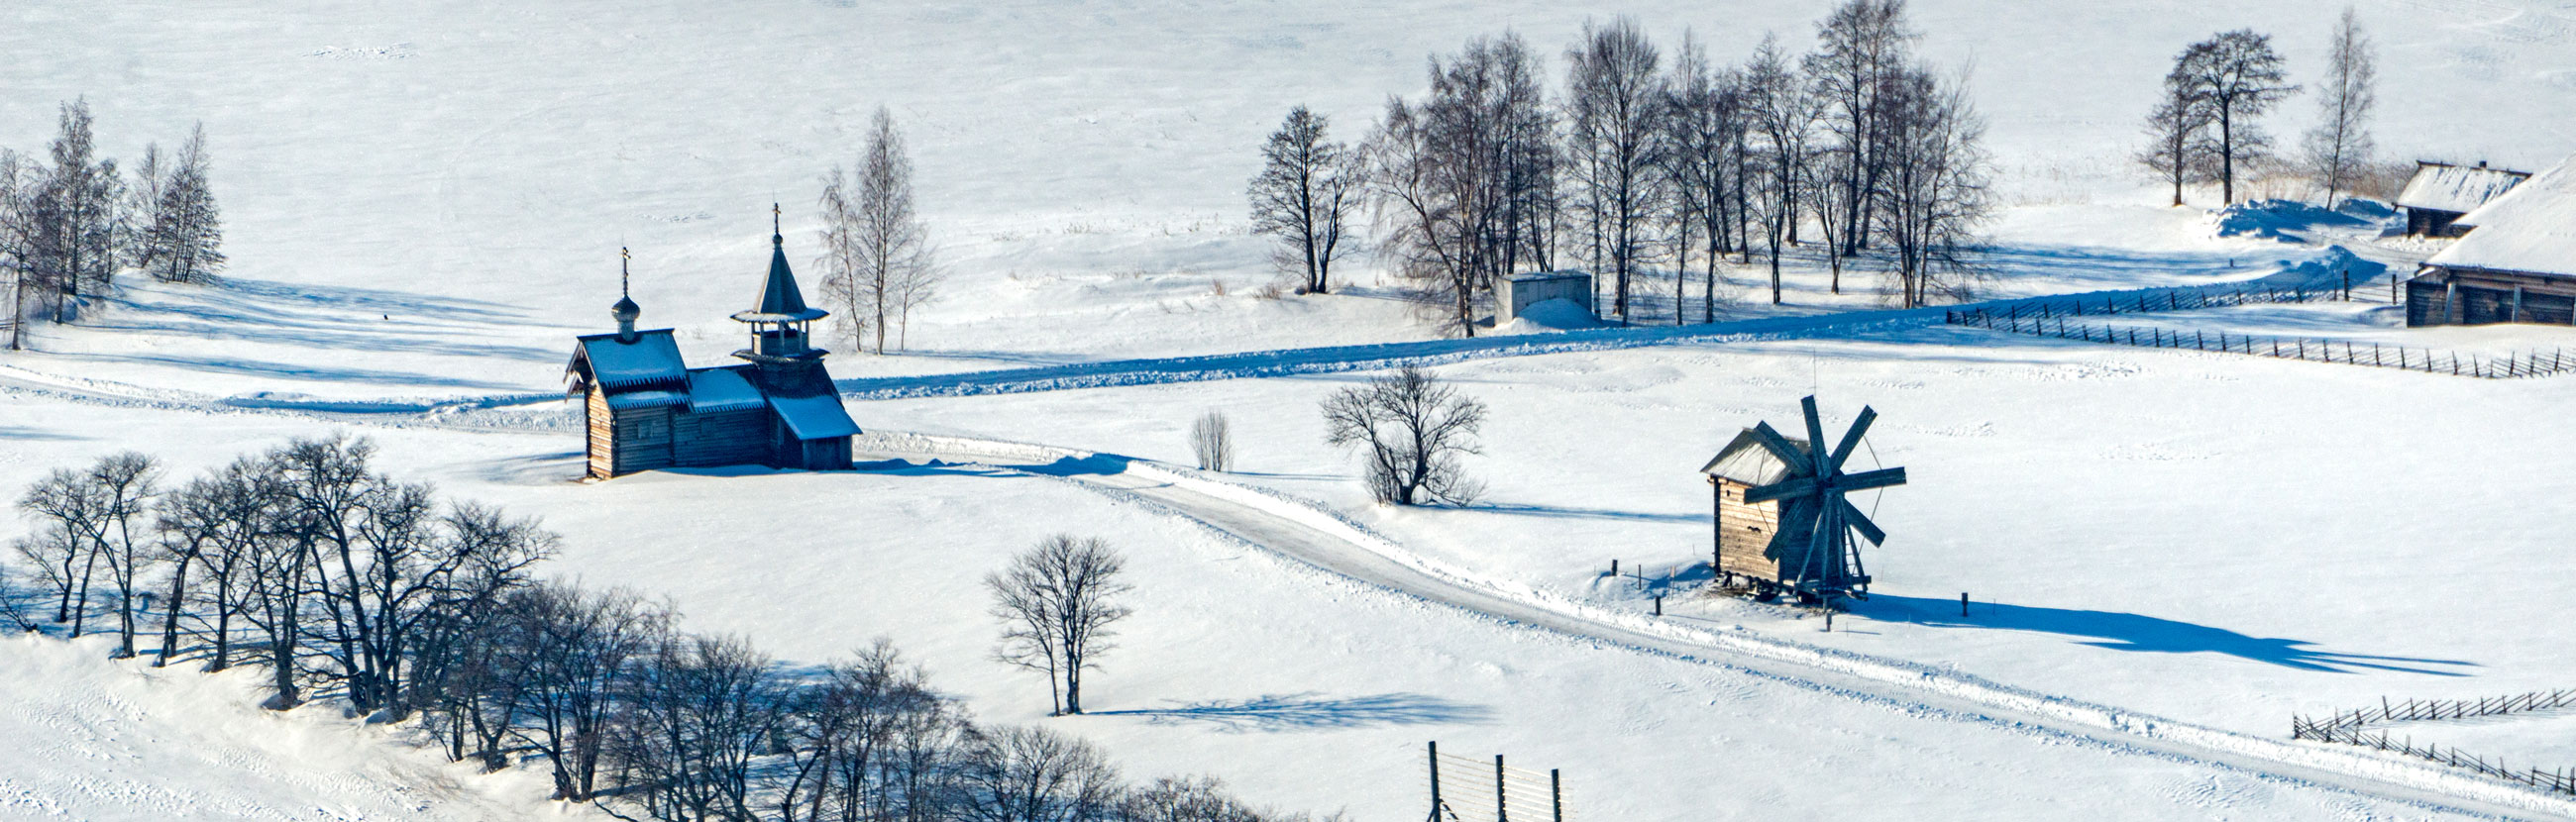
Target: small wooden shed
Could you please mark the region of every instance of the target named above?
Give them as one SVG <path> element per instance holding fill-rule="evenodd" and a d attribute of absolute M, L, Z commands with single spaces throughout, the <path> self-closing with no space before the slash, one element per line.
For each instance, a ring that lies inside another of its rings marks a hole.
<path fill-rule="evenodd" d="M 2510 190 L 2532 176 L 2528 173 L 2488 167 L 2484 161 L 2470 167 L 2420 160 L 2417 169 L 2399 195 L 2395 203 L 2406 213 L 2408 235 L 2434 237 L 2458 237 L 2467 232 L 2470 224 L 2460 223 L 2460 218 Z"/>
<path fill-rule="evenodd" d="M 2410 326 L 2504 323 L 2576 324 L 2576 156 L 2529 178 L 2456 220 L 2455 225 L 2472 227 L 2454 243 L 2431 256 L 2407 286 L 2407 321 Z"/>
<path fill-rule="evenodd" d="M 1745 503 L 1746 491 L 1806 475 L 1801 470 L 1784 462 L 1763 445 L 1753 430 L 1748 428 L 1729 441 L 1702 470 L 1712 487 L 1714 509 L 1713 566 L 1722 588 L 1752 588 L 1765 596 L 1775 595 L 1808 563 L 1809 533 L 1782 534 L 1781 500 Z M 1810 447 L 1806 440 L 1788 439 L 1788 443 L 1803 450 Z M 1866 585 L 1866 576 L 1857 579 Z"/>
<path fill-rule="evenodd" d="M 1579 271 L 1557 271 L 1553 272 L 1528 272 L 1510 275 L 1496 282 L 1496 310 L 1495 321 L 1498 325 L 1514 320 L 1532 306 L 1550 300 L 1565 300 L 1579 307 L 1588 314 L 1597 314 L 1592 274 Z"/>

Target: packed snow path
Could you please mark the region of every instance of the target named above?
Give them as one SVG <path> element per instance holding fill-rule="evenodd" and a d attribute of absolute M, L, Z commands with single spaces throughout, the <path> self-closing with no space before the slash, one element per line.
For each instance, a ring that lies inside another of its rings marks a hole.
<path fill-rule="evenodd" d="M 863 436 L 862 449 L 890 457 L 976 464 L 1069 481 L 1100 492 L 1143 501 L 1239 541 L 1361 582 L 1503 622 L 1624 648 L 1745 671 L 1789 685 L 1884 705 L 1891 709 L 2002 727 L 2127 752 L 2219 766 L 2454 811 L 2514 818 L 2538 816 L 2576 818 L 2576 803 L 2434 765 L 2344 748 L 2258 737 L 2025 690 L 1927 666 L 1789 642 L 1737 630 L 1711 631 L 1577 603 L 1439 564 L 1321 508 L 1191 471 L 1136 458 L 1036 445 L 954 437 L 882 433 Z"/>

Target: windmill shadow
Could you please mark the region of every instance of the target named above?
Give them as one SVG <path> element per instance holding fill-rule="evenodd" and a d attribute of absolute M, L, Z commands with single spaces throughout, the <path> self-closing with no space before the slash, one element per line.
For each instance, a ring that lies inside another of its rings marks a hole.
<path fill-rule="evenodd" d="M 1919 598 L 1873 593 L 1868 600 L 1852 602 L 1852 612 L 1874 620 L 1939 628 L 1979 628 L 2055 634 L 2088 639 L 2077 644 L 2122 651 L 2180 654 L 2214 653 L 2306 671 L 2349 673 L 2371 670 L 2455 677 L 2470 676 L 2468 671 L 2447 668 L 2476 668 L 2478 663 L 2461 660 L 2359 654 L 2315 648 L 2311 642 L 2293 639 L 2256 637 L 2220 628 L 2128 613 L 1984 603 L 1974 603 L 1971 617 L 1959 618 L 1957 600 Z"/>
<path fill-rule="evenodd" d="M 1328 698 L 1311 693 L 1273 694 L 1241 700 L 1220 700 L 1180 704 L 1174 707 L 1091 712 L 1095 715 L 1143 717 L 1150 724 L 1206 723 L 1228 732 L 1275 732 L 1306 729 L 1335 729 L 1395 725 L 1442 724 L 1481 724 L 1491 720 L 1493 712 L 1489 706 L 1461 703 L 1419 693 L 1389 693 L 1356 697 Z"/>

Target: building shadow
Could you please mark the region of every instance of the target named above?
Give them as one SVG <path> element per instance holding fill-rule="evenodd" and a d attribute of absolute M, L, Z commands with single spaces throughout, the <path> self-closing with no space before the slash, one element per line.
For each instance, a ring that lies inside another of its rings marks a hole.
<path fill-rule="evenodd" d="M 1272 694 L 1241 700 L 1222 700 L 1179 704 L 1173 707 L 1090 712 L 1095 715 L 1140 717 L 1152 724 L 1204 723 L 1229 732 L 1274 732 L 1311 729 L 1337 729 L 1397 725 L 1447 724 L 1481 724 L 1491 721 L 1493 712 L 1488 706 L 1461 703 L 1419 693 L 1391 693 L 1354 697 L 1325 697 L 1311 692 L 1294 694 Z"/>
<path fill-rule="evenodd" d="M 2373 670 L 2455 677 L 2466 676 L 2478 664 L 2462 660 L 2374 655 L 2328 650 L 2303 640 L 2255 637 L 2226 629 L 2130 613 L 2037 607 L 1981 602 L 1972 604 L 1969 616 L 1962 618 L 1957 600 L 1919 598 L 1873 593 L 1868 600 L 1851 602 L 1851 612 L 1877 621 L 1941 628 L 1976 628 L 2054 634 L 2083 640 L 2079 644 L 2122 651 L 2181 654 L 2214 653 L 2301 670 L 2340 673 Z"/>

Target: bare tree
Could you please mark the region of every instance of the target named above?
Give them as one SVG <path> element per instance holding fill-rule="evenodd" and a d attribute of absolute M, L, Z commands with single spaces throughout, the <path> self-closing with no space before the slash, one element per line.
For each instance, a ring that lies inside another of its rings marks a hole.
<path fill-rule="evenodd" d="M 842 314 L 842 329 L 858 350 L 867 350 L 865 335 L 873 331 L 876 353 L 885 353 L 888 330 L 906 324 L 909 310 L 930 300 L 938 276 L 929 251 L 926 227 L 915 210 L 911 160 L 889 110 L 880 106 L 872 116 L 868 139 L 859 162 L 847 173 L 836 167 L 827 174 L 822 200 L 827 272 L 822 284 L 825 296 Z"/>
<path fill-rule="evenodd" d="M 770 660 L 740 638 L 677 634 L 662 639 L 636 676 L 630 698 L 628 721 L 620 725 L 615 756 L 631 790 L 626 798 L 659 820 L 754 820 L 755 771 L 783 717 L 781 687 Z"/>
<path fill-rule="evenodd" d="M 2263 156 L 2270 142 L 2255 121 L 2299 87 L 2285 84 L 2281 57 L 2270 47 L 2268 35 L 2237 29 L 2189 46 L 2180 56 L 2168 80 L 2189 91 L 2189 97 L 2200 102 L 2218 127 L 2216 147 L 2223 202 L 2234 203 L 2233 189 L 2238 163 Z"/>
<path fill-rule="evenodd" d="M 137 235 L 134 266 L 165 282 L 202 283 L 211 279 L 227 260 L 221 250 L 221 217 L 211 190 L 203 124 L 199 122 L 176 154 L 165 178 L 148 167 L 138 172 L 137 185 L 147 196 L 137 197 Z"/>
<path fill-rule="evenodd" d="M 156 525 L 176 566 L 172 587 L 174 604 L 184 595 L 212 612 L 200 615 L 199 636 L 212 645 L 207 670 L 220 672 L 229 666 L 235 619 L 251 606 L 250 564 L 276 514 L 274 495 L 259 462 L 244 457 L 180 487 L 160 508 Z M 167 615 L 162 663 L 170 657 L 182 609 L 173 607 Z M 188 586 L 190 567 L 203 571 L 194 588 Z"/>
<path fill-rule="evenodd" d="M 1328 139 L 1328 119 L 1301 105 L 1294 108 L 1263 147 L 1264 167 L 1248 186 L 1255 233 L 1276 237 L 1284 246 L 1276 261 L 1284 268 L 1304 272 L 1300 293 L 1329 293 L 1331 262 L 1348 253 L 1349 220 L 1361 197 L 1359 170 L 1348 146 Z"/>
<path fill-rule="evenodd" d="M 1556 158 L 1547 142 L 1550 119 L 1543 109 L 1535 59 L 1518 36 L 1507 33 L 1497 38 L 1475 38 L 1454 58 L 1429 60 L 1430 92 L 1419 104 L 1393 97 L 1364 148 L 1372 201 L 1381 231 L 1378 250 L 1408 282 L 1425 319 L 1465 337 L 1475 334 L 1479 301 L 1497 277 L 1531 266 L 1545 267 L 1557 217 L 1553 193 Z"/>
<path fill-rule="evenodd" d="M 1809 156 L 1809 142 L 1816 117 L 1815 101 L 1793 73 L 1775 35 L 1766 35 L 1745 71 L 1745 88 L 1760 179 L 1754 203 L 1769 256 L 1772 303 L 1782 303 L 1780 249 L 1784 243 L 1794 243 L 1801 201 L 1800 190 Z"/>
<path fill-rule="evenodd" d="M 143 577 L 156 559 L 149 515 L 153 499 L 159 495 L 157 462 L 142 453 L 129 451 L 102 457 L 87 473 L 96 497 L 107 504 L 92 536 L 97 554 L 104 560 L 115 588 L 119 643 L 116 658 L 136 656 L 134 642 L 137 631 L 136 601 L 146 596 Z"/>
<path fill-rule="evenodd" d="M 1094 747 L 1076 738 L 1033 727 L 1007 726 L 979 730 L 968 737 L 959 782 L 958 818 L 972 822 L 1105 822 L 1115 818 L 1122 789 L 1115 769 Z"/>
<path fill-rule="evenodd" d="M 1578 187 L 1575 208 L 1586 230 L 1591 265 L 1613 282 L 1613 310 L 1624 322 L 1630 317 L 1632 280 L 1654 239 L 1647 234 L 1663 193 L 1657 169 L 1666 93 L 1658 53 L 1634 18 L 1621 16 L 1602 28 L 1586 22 L 1581 39 L 1567 53 L 1566 106 L 1570 128 L 1569 151 Z"/>
<path fill-rule="evenodd" d="M 1194 421 L 1190 431 L 1190 440 L 1199 469 L 1222 472 L 1230 470 L 1233 464 L 1233 442 L 1231 438 L 1229 421 L 1221 412 L 1210 410 Z"/>
<path fill-rule="evenodd" d="M 584 802 L 596 794 L 598 776 L 618 696 L 627 692 L 638 665 L 666 643 L 673 619 L 672 610 L 626 590 L 584 591 L 559 582 L 530 587 L 511 596 L 505 610 L 517 643 L 506 651 L 510 668 L 526 678 L 529 693 L 518 708 L 525 724 L 505 729 L 511 738 L 547 756 L 558 798 Z"/>
<path fill-rule="evenodd" d="M 1262 814 L 1228 794 L 1220 781 L 1213 777 L 1180 778 L 1162 777 L 1142 787 L 1129 791 L 1119 805 L 1122 822 L 1267 822 Z"/>
<path fill-rule="evenodd" d="M 1740 191 L 1741 152 L 1745 127 L 1740 81 L 1735 72 L 1712 68 L 1698 39 L 1686 32 L 1667 83 L 1666 148 L 1662 154 L 1670 181 L 1676 245 L 1676 299 L 1681 293 L 1681 278 L 1689 270 L 1689 246 L 1695 234 L 1704 245 L 1702 305 L 1704 319 L 1713 319 L 1718 302 L 1718 270 L 1721 254 L 1736 247 L 1739 222 L 1735 193 Z"/>
<path fill-rule="evenodd" d="M 1964 300 L 1978 271 L 1966 255 L 1978 244 L 1977 232 L 1991 212 L 1989 160 L 1982 146 L 1983 120 L 1966 96 L 1964 77 L 1945 81 L 1922 67 L 1907 71 L 1888 93 L 1887 127 L 1891 138 L 1885 154 L 1887 184 L 1875 230 L 1889 254 L 1889 273 L 1895 281 L 1902 307 L 1923 306 L 1933 293 Z"/>
<path fill-rule="evenodd" d="M 1904 0 L 1845 0 L 1817 26 L 1818 48 L 1801 62 L 1819 106 L 1818 119 L 1825 139 L 1819 173 L 1809 175 L 1817 186 L 1839 189 L 1810 195 L 1810 202 L 1821 207 L 1814 212 L 1829 242 L 1842 241 L 1828 256 L 1835 264 L 1837 293 L 1841 258 L 1856 254 L 1869 240 L 1869 222 L 1886 167 L 1881 155 L 1890 136 L 1882 121 L 1888 110 L 1883 94 L 1894 79 L 1908 70 L 1912 43 L 1921 36 L 1906 22 Z"/>
<path fill-rule="evenodd" d="M 1378 502 L 1410 506 L 1434 502 L 1465 504 L 1481 493 L 1481 485 L 1465 477 L 1459 461 L 1460 456 L 1480 453 L 1474 439 L 1487 413 L 1482 402 L 1463 396 L 1421 368 L 1409 366 L 1388 375 L 1372 378 L 1364 385 L 1342 389 L 1323 402 L 1329 445 L 1359 448 L 1363 452 L 1365 479 Z"/>
<path fill-rule="evenodd" d="M 70 320 L 87 295 L 106 291 L 121 263 L 118 241 L 123 237 L 123 181 L 114 160 L 95 157 L 92 117 L 84 98 L 61 105 L 59 134 L 50 146 L 50 162 L 30 201 L 30 261 L 35 283 L 51 299 L 50 316 L 57 321 Z"/>
<path fill-rule="evenodd" d="M 1050 672 L 1051 693 L 1062 696 L 1056 714 L 1082 714 L 1080 692 L 1082 671 L 1098 667 L 1099 657 L 1111 650 L 1112 626 L 1132 612 L 1115 600 L 1132 588 L 1120 579 L 1124 559 L 1101 539 L 1056 535 L 1017 556 L 1006 569 L 986 576 L 985 583 L 994 598 L 993 613 L 1006 625 L 997 658 L 1023 667 L 1044 668 Z"/>
<path fill-rule="evenodd" d="M 5 299 L 5 315 L 0 315 L 0 323 L 9 329 L 8 350 L 22 350 L 22 323 L 27 317 L 26 303 L 37 257 L 35 250 L 34 199 L 39 173 L 32 162 L 11 150 L 0 148 L 0 272 L 8 276 L 8 290 L 0 299 Z"/>
<path fill-rule="evenodd" d="M 2307 162 L 2326 191 L 2326 207 L 2335 208 L 2340 195 L 2349 191 L 2372 161 L 2375 145 L 2368 128 L 2376 100 L 2376 55 L 2372 42 L 2359 25 L 2355 10 L 2348 5 L 2337 22 L 2329 52 L 2329 64 L 2319 98 L 2320 122 L 2305 135 L 2304 145 Z"/>
<path fill-rule="evenodd" d="M 2216 149 L 2207 132 L 2213 121 L 2209 109 L 2182 75 L 2169 75 L 2164 84 L 2164 96 L 2142 125 L 2150 143 L 2135 159 L 2172 186 L 2172 206 L 2183 206 L 2185 185 L 2203 183 L 2214 178 L 2211 159 L 2216 156 Z"/>

